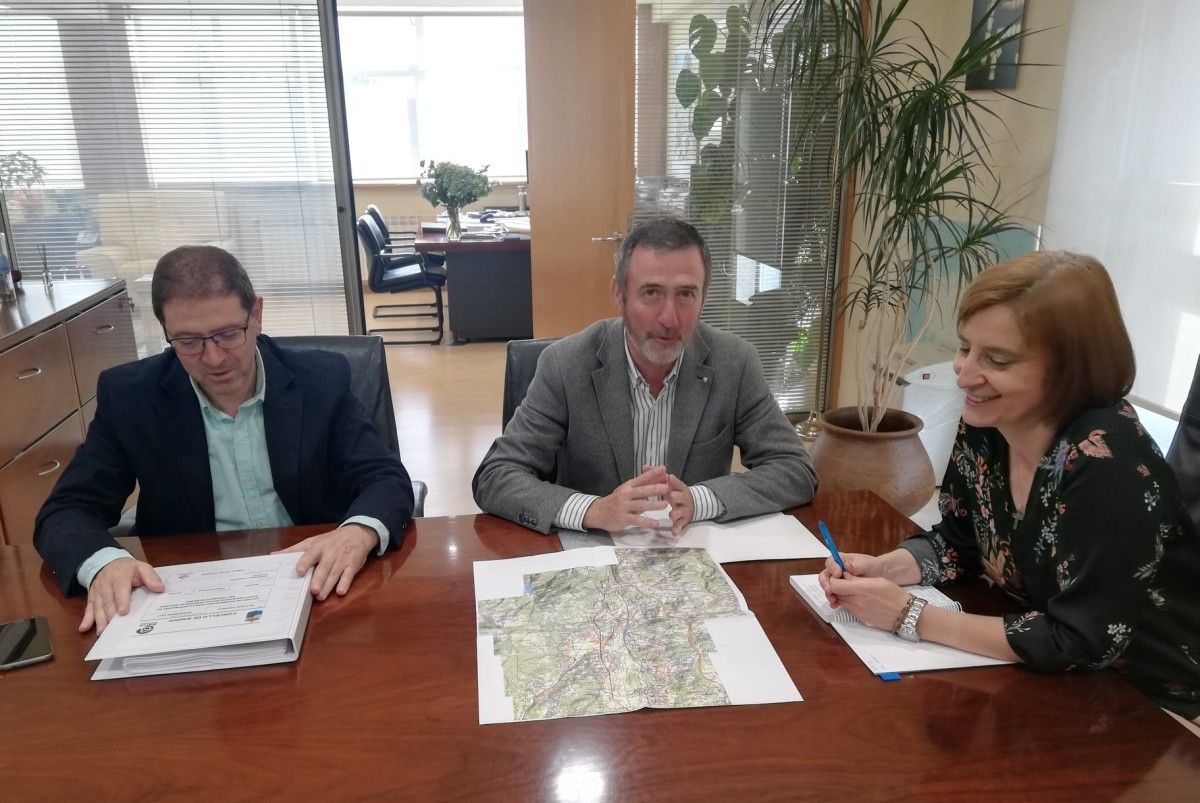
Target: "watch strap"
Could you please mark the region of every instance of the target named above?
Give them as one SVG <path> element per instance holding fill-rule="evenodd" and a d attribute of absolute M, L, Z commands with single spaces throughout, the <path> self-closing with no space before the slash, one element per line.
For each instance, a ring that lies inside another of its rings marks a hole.
<path fill-rule="evenodd" d="M 910 595 L 909 599 L 894 630 L 894 634 L 907 641 L 916 643 L 920 641 L 917 629 L 917 623 L 927 601 L 921 598 Z"/>

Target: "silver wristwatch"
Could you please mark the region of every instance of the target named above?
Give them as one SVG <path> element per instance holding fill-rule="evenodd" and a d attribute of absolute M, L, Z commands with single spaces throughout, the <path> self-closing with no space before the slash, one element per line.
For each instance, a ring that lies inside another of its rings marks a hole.
<path fill-rule="evenodd" d="M 923 609 L 928 602 L 924 599 L 913 595 L 910 600 L 894 631 L 897 636 L 907 641 L 916 643 L 920 641 L 917 629 L 918 620 Z"/>

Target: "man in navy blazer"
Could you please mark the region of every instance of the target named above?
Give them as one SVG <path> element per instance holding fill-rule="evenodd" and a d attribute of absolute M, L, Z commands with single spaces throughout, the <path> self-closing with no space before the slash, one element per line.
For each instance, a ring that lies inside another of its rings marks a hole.
<path fill-rule="evenodd" d="M 136 531 L 144 536 L 340 522 L 336 529 L 308 538 L 287 551 L 304 551 L 296 567 L 302 573 L 315 566 L 311 592 L 322 600 L 332 591 L 344 594 L 371 552 L 397 546 L 415 507 L 410 479 L 398 456 L 388 448 L 350 389 L 349 365 L 341 355 L 315 351 L 293 352 L 261 334 L 263 298 L 256 296 L 242 265 L 228 252 L 209 246 L 183 246 L 162 257 L 152 278 L 152 307 L 172 348 L 152 357 L 110 369 L 99 377 L 96 414 L 85 440 L 37 516 L 34 541 L 65 595 L 87 588 L 89 600 L 80 629 L 102 631 L 113 616 L 127 612 L 131 588 L 163 589 L 154 568 L 121 550 L 107 530 L 119 520 L 122 504 L 138 483 Z"/>

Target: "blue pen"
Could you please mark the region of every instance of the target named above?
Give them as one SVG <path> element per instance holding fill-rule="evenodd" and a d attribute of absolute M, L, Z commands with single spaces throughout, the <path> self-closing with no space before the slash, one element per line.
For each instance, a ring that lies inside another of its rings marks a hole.
<path fill-rule="evenodd" d="M 845 565 L 828 528 L 824 521 L 819 520 L 818 523 L 821 535 L 834 560 L 844 573 L 845 571 Z"/>

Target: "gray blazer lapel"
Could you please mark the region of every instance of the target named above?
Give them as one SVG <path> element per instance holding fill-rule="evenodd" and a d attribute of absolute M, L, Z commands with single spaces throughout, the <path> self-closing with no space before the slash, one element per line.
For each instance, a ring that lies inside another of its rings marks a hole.
<path fill-rule="evenodd" d="M 625 482 L 640 473 L 640 466 L 634 466 L 633 425 L 627 363 L 624 348 L 623 325 L 618 319 L 610 328 L 596 355 L 602 366 L 592 371 L 592 380 L 597 401 L 607 434 L 607 440 L 612 450 L 618 474 L 618 484 Z"/>
<path fill-rule="evenodd" d="M 704 413 L 713 382 L 713 369 L 706 364 L 709 354 L 709 349 L 698 330 L 685 350 L 676 381 L 676 387 L 667 452 L 667 468 L 670 473 L 681 476 L 691 446 L 700 421 Z"/>

